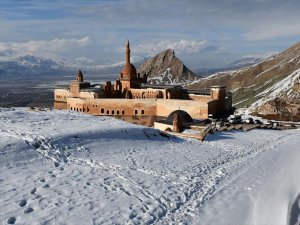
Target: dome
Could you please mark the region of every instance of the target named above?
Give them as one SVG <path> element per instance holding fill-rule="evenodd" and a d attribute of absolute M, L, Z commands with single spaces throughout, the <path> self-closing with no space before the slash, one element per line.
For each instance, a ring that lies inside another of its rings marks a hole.
<path fill-rule="evenodd" d="M 174 111 L 171 113 L 170 114 L 167 118 L 166 121 L 172 123 L 173 123 L 174 117 L 174 115 L 178 113 L 178 117 L 179 117 L 182 123 L 189 123 L 193 122 L 193 120 L 191 116 L 185 111 L 181 110 L 178 110 Z"/>
<path fill-rule="evenodd" d="M 137 78 L 137 74 L 136 69 L 133 64 L 129 63 L 126 63 L 122 70 L 122 72 L 121 72 L 123 76 L 123 78 L 131 80 L 136 80 Z"/>

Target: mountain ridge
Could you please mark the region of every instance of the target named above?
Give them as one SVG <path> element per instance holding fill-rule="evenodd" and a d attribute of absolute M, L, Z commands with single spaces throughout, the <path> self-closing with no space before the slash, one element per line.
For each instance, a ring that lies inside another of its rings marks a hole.
<path fill-rule="evenodd" d="M 279 52 L 269 52 L 271 53 L 266 53 L 259 55 L 247 55 L 230 63 L 225 66 L 221 67 L 209 68 L 202 68 L 196 69 L 194 70 L 197 75 L 203 76 L 207 77 L 207 76 L 215 74 L 221 72 L 227 72 L 227 71 L 243 69 L 243 68 L 251 66 L 262 62 L 266 60 L 271 58 Z"/>
<path fill-rule="evenodd" d="M 14 56 L 12 52 L 7 50 L 8 51 L 1 51 L 0 58 L 0 75 L 17 76 L 29 76 L 52 75 L 62 75 L 73 74 L 79 69 L 81 69 L 87 73 L 95 74 L 99 73 L 110 74 L 118 74 L 121 70 L 125 63 L 124 61 L 108 64 L 84 63 L 84 61 L 75 60 L 74 62 L 68 62 L 66 61 L 32 55 L 29 54 L 25 55 L 20 55 Z M 130 58 L 136 65 L 140 65 L 143 62 L 148 59 L 148 57 L 144 58 L 134 56 Z"/>
<path fill-rule="evenodd" d="M 278 117 L 278 114 L 285 114 L 286 119 L 293 108 L 298 109 L 300 106 L 300 98 L 290 98 L 289 92 L 294 92 L 293 96 L 297 96 L 300 90 L 298 86 L 299 84 L 297 79 L 292 84 L 289 89 L 280 90 L 276 85 L 277 84 L 286 78 L 289 77 L 285 82 L 291 82 L 297 73 L 293 73 L 299 69 L 300 69 L 300 41 L 294 45 L 280 53 L 262 62 L 246 68 L 235 71 L 233 71 L 218 73 L 192 83 L 189 87 L 192 88 L 202 88 L 217 85 L 225 85 L 233 94 L 233 103 L 238 107 L 247 107 L 251 105 L 251 109 L 254 114 L 261 115 L 269 115 L 269 117 Z M 278 107 L 279 102 L 285 102 L 284 107 L 280 108 L 280 113 L 274 113 Z M 266 101 L 260 105 L 258 103 L 263 97 L 268 101 Z M 294 113 L 300 120 L 300 110 Z M 276 89 L 278 93 L 275 96 L 271 95 Z M 275 99 L 279 98 L 280 100 L 275 105 Z M 263 107 L 263 105 L 274 105 L 271 107 Z M 273 96 L 273 99 L 267 99 L 268 96 Z"/>
<path fill-rule="evenodd" d="M 138 67 L 137 72 L 141 74 L 141 75 L 146 74 L 148 78 L 148 83 L 159 84 L 181 84 L 189 82 L 195 80 L 197 77 L 197 75 L 184 65 L 184 64 L 180 59 L 175 56 L 175 52 L 171 49 L 167 49 L 159 53 L 146 61 Z"/>

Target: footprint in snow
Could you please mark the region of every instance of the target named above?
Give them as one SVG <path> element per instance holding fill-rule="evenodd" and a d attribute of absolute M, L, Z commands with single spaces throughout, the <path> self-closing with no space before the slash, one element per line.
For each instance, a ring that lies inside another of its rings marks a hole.
<path fill-rule="evenodd" d="M 23 211 L 25 215 L 26 214 L 33 212 L 34 210 L 34 209 L 30 207 L 28 208 Z"/>
<path fill-rule="evenodd" d="M 30 192 L 30 194 L 33 194 L 31 195 L 35 194 L 36 190 L 35 186 Z"/>
<path fill-rule="evenodd" d="M 41 177 L 40 182 L 44 183 L 46 181 L 44 180 L 46 179 L 42 178 Z"/>
<path fill-rule="evenodd" d="M 24 198 L 23 201 L 22 199 L 19 203 L 19 206 L 22 207 L 26 206 L 27 202 Z"/>
<path fill-rule="evenodd" d="M 16 220 L 16 217 L 10 217 L 9 219 L 8 217 L 7 224 L 15 224 Z"/>

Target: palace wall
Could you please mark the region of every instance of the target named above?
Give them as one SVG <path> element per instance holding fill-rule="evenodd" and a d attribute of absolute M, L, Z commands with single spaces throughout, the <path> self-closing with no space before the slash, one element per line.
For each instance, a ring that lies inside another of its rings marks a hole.
<path fill-rule="evenodd" d="M 217 111 L 217 101 L 206 102 L 206 101 L 181 100 L 173 99 L 116 99 L 89 99 L 71 98 L 67 98 L 67 109 L 73 110 L 81 112 L 85 112 L 92 115 L 98 115 L 121 116 L 147 116 L 168 117 L 170 113 L 176 110 L 180 109 L 190 113 L 192 118 L 199 119 L 208 118 L 208 114 L 212 113 L 214 115 Z"/>
<path fill-rule="evenodd" d="M 166 117 L 168 117 L 170 113 L 174 111 L 179 109 L 188 112 L 192 118 L 196 119 L 200 119 L 207 118 L 208 116 L 208 106 L 207 101 L 196 101 L 190 100 L 170 99 L 172 100 L 166 99 L 157 99 L 157 116 Z"/>
<path fill-rule="evenodd" d="M 68 98 L 67 103 L 67 108 L 73 110 L 84 112 L 95 115 L 128 116 L 156 116 L 156 99 L 88 99 L 84 100 L 76 98 Z"/>
<path fill-rule="evenodd" d="M 211 95 L 201 95 L 189 94 L 188 93 L 187 98 L 195 101 L 203 101 L 207 103 L 208 102 L 212 100 L 212 99 Z"/>
<path fill-rule="evenodd" d="M 149 98 L 166 98 L 166 90 L 164 89 L 130 89 L 133 98 L 144 98 L 142 99 Z"/>
<path fill-rule="evenodd" d="M 83 99 L 93 99 L 98 97 L 98 93 L 92 92 L 85 92 L 73 93 L 68 90 L 64 89 L 55 89 L 54 92 L 54 108 L 59 109 L 67 109 L 67 99 L 69 98 L 73 98 L 75 97 Z"/>

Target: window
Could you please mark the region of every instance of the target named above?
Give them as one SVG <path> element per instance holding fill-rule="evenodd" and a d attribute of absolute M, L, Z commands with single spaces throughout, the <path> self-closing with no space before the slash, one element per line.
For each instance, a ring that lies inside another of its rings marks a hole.
<path fill-rule="evenodd" d="M 125 111 L 123 109 L 122 111 L 122 115 L 125 115 Z"/>
<path fill-rule="evenodd" d="M 110 114 L 110 111 L 108 109 L 106 114 Z"/>
<path fill-rule="evenodd" d="M 105 111 L 104 108 L 101 108 L 101 114 L 104 114 Z"/>
<path fill-rule="evenodd" d="M 87 112 L 89 112 L 89 107 L 87 107 Z"/>
<path fill-rule="evenodd" d="M 83 107 L 83 112 L 85 112 L 85 107 Z"/>
<path fill-rule="evenodd" d="M 73 110 L 72 106 L 71 109 L 72 110 Z"/>
<path fill-rule="evenodd" d="M 114 110 L 112 110 L 111 114 L 114 115 Z"/>
<path fill-rule="evenodd" d="M 144 109 L 142 109 L 141 112 L 142 115 L 144 115 Z"/>
<path fill-rule="evenodd" d="M 117 115 L 121 114 L 120 113 L 119 109 L 118 111 L 117 109 Z"/>
<path fill-rule="evenodd" d="M 135 110 L 135 115 L 139 114 L 138 113 L 138 110 L 136 108 Z"/>

